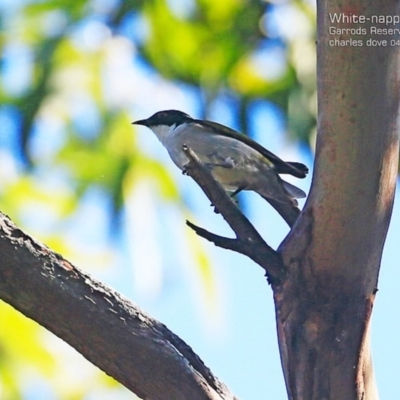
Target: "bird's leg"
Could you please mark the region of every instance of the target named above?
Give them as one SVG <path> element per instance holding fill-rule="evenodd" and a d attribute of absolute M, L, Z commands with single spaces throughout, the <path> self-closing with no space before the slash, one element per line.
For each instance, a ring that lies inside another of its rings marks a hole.
<path fill-rule="evenodd" d="M 212 174 L 212 172 L 213 168 L 217 167 L 230 169 L 234 168 L 234 160 L 230 159 L 225 159 L 220 162 L 216 163 L 205 162 L 204 161 L 203 166 L 209 169 Z M 238 187 L 234 192 L 230 194 L 230 196 L 233 201 L 237 206 L 238 202 L 238 201 L 233 198 L 245 188 L 242 187 Z M 182 174 L 185 175 L 189 175 L 190 163 L 188 163 L 182 166 Z M 214 209 L 214 213 L 219 214 L 220 214 L 219 210 L 211 203 L 210 206 L 215 208 Z"/>
<path fill-rule="evenodd" d="M 237 188 L 235 191 L 229 194 L 230 198 L 232 199 L 236 206 L 237 204 L 238 206 L 238 200 L 234 198 L 237 194 L 238 194 L 243 190 L 245 190 L 242 188 Z M 218 214 L 220 213 L 216 207 L 214 207 L 214 213 Z M 213 207 L 214 206 L 212 203 L 209 205 Z"/>
<path fill-rule="evenodd" d="M 238 187 L 235 191 L 230 194 L 230 197 L 233 198 L 243 190 L 245 189 L 242 187 Z"/>
<path fill-rule="evenodd" d="M 242 187 L 238 187 L 237 189 L 230 194 L 230 196 L 233 201 L 237 206 L 239 202 L 237 198 L 235 198 L 238 194 L 244 190 L 244 188 Z"/>

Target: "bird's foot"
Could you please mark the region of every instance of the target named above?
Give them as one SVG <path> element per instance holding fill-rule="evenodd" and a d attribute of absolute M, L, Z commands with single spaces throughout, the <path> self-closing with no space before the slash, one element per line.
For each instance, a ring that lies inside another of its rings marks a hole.
<path fill-rule="evenodd" d="M 216 214 L 220 214 L 220 213 L 217 207 L 213 205 L 215 204 L 211 203 L 210 202 L 210 206 L 213 207 L 214 207 L 214 213 Z"/>

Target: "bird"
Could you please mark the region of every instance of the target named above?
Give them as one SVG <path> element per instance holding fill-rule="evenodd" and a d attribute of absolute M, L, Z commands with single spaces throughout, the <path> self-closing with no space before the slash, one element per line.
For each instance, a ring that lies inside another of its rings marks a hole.
<path fill-rule="evenodd" d="M 146 126 L 153 132 L 168 152 L 171 159 L 181 170 L 185 172 L 185 166 L 189 161 L 183 150 L 184 145 L 188 146 L 211 172 L 214 177 L 232 197 L 244 190 L 254 191 L 270 203 L 283 218 L 291 228 L 301 213 L 296 199 L 305 198 L 307 193 L 297 187 L 283 180 L 279 174 L 287 174 L 299 178 L 305 178 L 308 172 L 307 166 L 299 162 L 286 162 L 249 137 L 217 122 L 207 120 L 195 119 L 180 110 L 165 110 L 157 112 L 149 118 L 135 121 L 131 124 Z"/>

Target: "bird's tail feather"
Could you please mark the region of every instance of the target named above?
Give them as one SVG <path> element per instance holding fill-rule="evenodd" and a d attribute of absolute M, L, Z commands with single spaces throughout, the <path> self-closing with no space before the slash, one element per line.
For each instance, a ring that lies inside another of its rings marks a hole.
<path fill-rule="evenodd" d="M 295 186 L 287 182 L 282 180 L 282 184 L 285 190 L 288 194 L 290 196 L 294 198 L 295 199 L 300 198 L 304 198 L 306 197 L 306 193 L 302 190 Z"/>

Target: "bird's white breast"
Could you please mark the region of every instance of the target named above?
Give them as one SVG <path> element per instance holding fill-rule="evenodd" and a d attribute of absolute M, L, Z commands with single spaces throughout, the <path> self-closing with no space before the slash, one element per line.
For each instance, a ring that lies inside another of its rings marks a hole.
<path fill-rule="evenodd" d="M 191 129 L 188 128 L 188 124 L 181 124 L 177 126 L 175 124 L 171 126 L 166 125 L 152 126 L 151 129 L 167 150 L 170 156 L 173 161 L 178 167 L 182 169 L 185 164 L 187 164 L 188 160 L 182 150 L 182 146 L 186 144 L 191 147 L 193 145 L 193 133 L 191 133 Z M 194 138 L 197 138 L 195 133 Z"/>
<path fill-rule="evenodd" d="M 150 128 L 165 147 L 167 147 L 165 143 L 168 138 L 176 129 L 176 125 L 169 126 L 167 125 L 157 125 L 159 126 L 154 126 L 150 127 Z"/>

